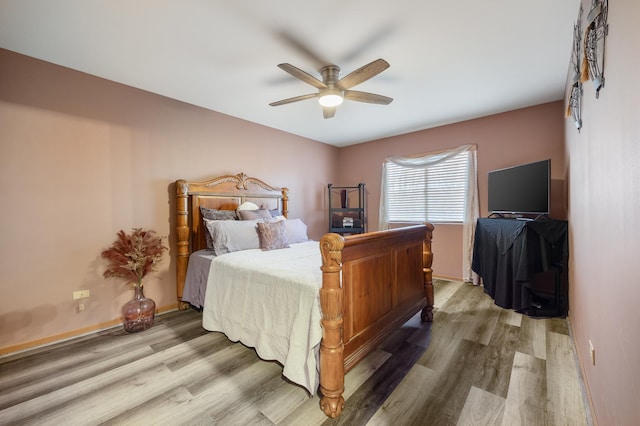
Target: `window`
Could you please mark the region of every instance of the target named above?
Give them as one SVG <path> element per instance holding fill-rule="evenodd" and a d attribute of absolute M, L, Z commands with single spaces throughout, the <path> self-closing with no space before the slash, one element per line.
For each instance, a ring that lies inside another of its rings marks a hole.
<path fill-rule="evenodd" d="M 427 221 L 435 223 L 463 223 L 465 216 L 465 204 L 467 195 L 467 177 L 469 173 L 469 151 L 457 152 L 448 158 L 425 165 L 400 164 L 387 160 L 384 168 L 386 187 L 386 210 L 388 222 L 420 222 Z"/>
<path fill-rule="evenodd" d="M 461 223 L 463 228 L 462 233 L 462 274 L 464 281 L 477 283 L 477 276 L 471 269 L 475 224 L 479 216 L 476 161 L 476 145 L 465 145 L 457 148 L 425 155 L 421 157 L 388 157 L 383 163 L 381 186 L 379 223 L 379 230 L 389 229 L 392 222 L 416 223 L 427 222 L 438 223 Z"/>

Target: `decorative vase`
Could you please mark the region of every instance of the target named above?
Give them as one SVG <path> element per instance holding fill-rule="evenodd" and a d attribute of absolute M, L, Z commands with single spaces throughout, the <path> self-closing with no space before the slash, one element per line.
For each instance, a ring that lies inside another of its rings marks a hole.
<path fill-rule="evenodd" d="M 154 300 L 144 297 L 142 286 L 141 284 L 135 284 L 134 288 L 135 292 L 133 299 L 125 304 L 122 311 L 123 317 L 123 326 L 126 331 L 131 333 L 143 331 L 151 327 L 154 323 L 155 311 L 156 306 Z"/>

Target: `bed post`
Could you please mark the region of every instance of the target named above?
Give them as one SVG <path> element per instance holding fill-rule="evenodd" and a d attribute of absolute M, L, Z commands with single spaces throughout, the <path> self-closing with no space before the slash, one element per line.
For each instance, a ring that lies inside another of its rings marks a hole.
<path fill-rule="evenodd" d="M 281 199 L 281 203 L 282 215 L 286 218 L 288 218 L 288 193 L 289 189 L 285 187 L 284 186 L 281 190 L 282 197 Z"/>
<path fill-rule="evenodd" d="M 335 418 L 341 414 L 345 401 L 342 395 L 344 391 L 344 344 L 342 339 L 343 333 L 343 290 L 341 286 L 340 276 L 344 238 L 337 234 L 332 233 L 323 235 L 320 241 L 320 247 L 322 258 L 322 287 L 320 291 L 320 301 L 322 313 L 321 323 L 322 327 L 322 339 L 320 349 L 320 390 L 322 395 L 320 406 L 324 413 L 331 418 Z"/>
<path fill-rule="evenodd" d="M 176 183 L 176 211 L 177 259 L 177 294 L 178 306 L 180 310 L 184 310 L 188 309 L 189 305 L 182 301 L 182 297 L 186 275 L 187 266 L 189 258 L 189 236 L 188 213 L 188 183 L 184 180 L 178 180 Z"/>
<path fill-rule="evenodd" d="M 431 244 L 434 227 L 431 223 L 425 222 L 427 228 L 425 238 L 423 242 L 423 262 L 424 284 L 424 288 L 427 305 L 422 311 L 421 316 L 422 321 L 431 322 L 433 321 L 434 292 L 432 278 L 432 268 L 433 254 Z"/>

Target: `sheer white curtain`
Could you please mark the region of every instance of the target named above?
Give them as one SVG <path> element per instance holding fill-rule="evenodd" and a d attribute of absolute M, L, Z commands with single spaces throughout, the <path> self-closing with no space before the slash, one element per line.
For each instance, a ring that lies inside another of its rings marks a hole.
<path fill-rule="evenodd" d="M 454 149 L 428 154 L 418 157 L 404 157 L 398 156 L 386 158 L 383 163 L 379 219 L 379 229 L 389 229 L 388 207 L 386 173 L 387 164 L 391 163 L 408 168 L 426 168 L 442 162 L 464 152 L 468 153 L 467 159 L 468 163 L 466 179 L 465 202 L 463 225 L 463 256 L 462 263 L 463 267 L 462 276 L 465 281 L 478 284 L 478 278 L 471 268 L 475 227 L 479 214 L 477 175 L 476 145 L 465 145 Z"/>

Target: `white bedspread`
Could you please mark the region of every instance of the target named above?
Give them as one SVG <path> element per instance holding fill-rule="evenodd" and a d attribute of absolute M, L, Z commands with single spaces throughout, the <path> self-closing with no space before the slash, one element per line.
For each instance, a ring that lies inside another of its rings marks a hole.
<path fill-rule="evenodd" d="M 290 380 L 305 387 L 313 395 L 318 387 L 318 371 L 317 360 L 322 333 L 320 324 L 321 314 L 319 300 L 319 291 L 322 282 L 321 259 L 318 242 L 312 241 L 298 244 L 292 244 L 290 248 L 270 251 L 254 250 L 243 250 L 215 257 L 210 266 L 203 313 L 203 327 L 208 330 L 224 332 L 229 339 L 255 348 L 259 356 L 266 360 L 276 360 L 284 366 L 282 374 Z"/>

